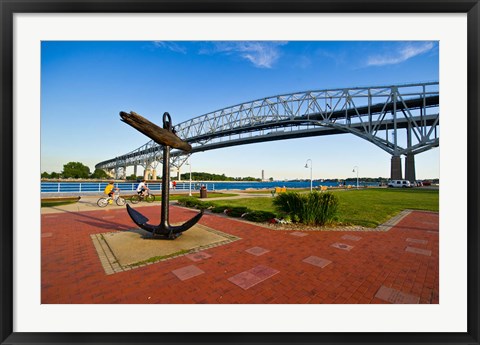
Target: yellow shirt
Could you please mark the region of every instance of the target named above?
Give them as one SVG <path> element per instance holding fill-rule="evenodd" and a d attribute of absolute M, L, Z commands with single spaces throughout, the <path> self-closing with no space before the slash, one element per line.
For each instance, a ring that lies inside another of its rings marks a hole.
<path fill-rule="evenodd" d="M 104 192 L 104 193 L 108 195 L 108 194 L 113 190 L 114 186 L 113 184 L 109 184 L 105 187 Z"/>

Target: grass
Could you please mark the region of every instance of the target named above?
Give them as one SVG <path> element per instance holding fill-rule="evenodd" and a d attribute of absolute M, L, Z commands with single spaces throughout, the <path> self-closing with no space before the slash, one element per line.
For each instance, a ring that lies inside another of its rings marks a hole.
<path fill-rule="evenodd" d="M 54 207 L 59 206 L 72 204 L 77 203 L 77 200 L 73 201 L 57 201 L 41 202 L 41 207 Z"/>
<path fill-rule="evenodd" d="M 134 267 L 146 264 L 158 262 L 158 261 L 177 256 L 186 254 L 192 251 L 193 250 L 180 250 L 180 251 L 162 256 L 158 256 L 152 257 L 148 259 L 138 262 L 128 265 L 130 267 Z"/>
<path fill-rule="evenodd" d="M 242 193 L 247 194 L 270 194 L 276 189 L 274 188 L 266 188 L 268 189 L 254 190 L 242 190 Z M 287 188 L 287 191 L 301 192 L 309 192 L 310 190 L 310 188 Z"/>
<path fill-rule="evenodd" d="M 275 209 L 272 203 L 272 197 L 257 197 L 255 198 L 247 198 L 227 200 L 213 200 L 208 202 L 216 206 L 226 206 L 230 208 L 235 207 L 246 207 L 252 210 L 263 211 L 275 212 Z"/>
<path fill-rule="evenodd" d="M 42 198 L 41 201 L 41 207 L 53 207 L 72 204 L 77 203 L 80 199 L 80 197 L 48 197 L 46 198 Z"/>
<path fill-rule="evenodd" d="M 226 193 L 210 192 L 207 193 L 207 198 L 227 197 L 236 196 L 239 194 Z M 170 194 L 169 196 L 169 200 L 171 201 L 178 200 L 178 199 L 189 195 L 187 194 L 181 193 L 183 194 Z M 199 192 L 197 191 L 196 193 L 192 192 L 192 197 L 199 199 L 200 199 Z M 154 193 L 155 197 L 155 201 L 161 201 L 161 194 L 157 195 Z"/>
<path fill-rule="evenodd" d="M 353 189 L 349 190 L 329 190 L 337 196 L 339 201 L 338 210 L 338 222 L 342 224 L 348 224 L 357 225 L 374 228 L 383 223 L 400 212 L 405 209 L 411 209 L 433 211 L 439 212 L 439 191 L 419 188 L 417 189 L 391 189 L 370 188 L 357 190 Z M 262 198 L 252 198 L 225 200 L 208 201 L 216 206 L 239 207 L 247 207 L 252 210 L 277 212 L 272 202 L 273 198 L 269 197 Z"/>
<path fill-rule="evenodd" d="M 343 223 L 359 225 L 369 227 L 376 227 L 405 209 L 411 209 L 433 211 L 438 212 L 439 208 L 439 191 L 428 189 L 365 189 L 363 190 L 356 190 L 342 191 L 335 192 L 339 199 L 339 221 Z"/>

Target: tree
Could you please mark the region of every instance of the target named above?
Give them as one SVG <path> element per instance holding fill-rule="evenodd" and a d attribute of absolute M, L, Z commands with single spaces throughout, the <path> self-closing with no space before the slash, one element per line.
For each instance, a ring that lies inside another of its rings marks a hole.
<path fill-rule="evenodd" d="M 128 176 L 127 175 L 126 180 L 137 180 L 137 176 L 134 174 L 132 174 Z"/>
<path fill-rule="evenodd" d="M 109 177 L 107 173 L 104 170 L 100 169 L 95 169 L 95 170 L 90 177 L 92 178 L 101 179 L 105 179 Z"/>
<path fill-rule="evenodd" d="M 50 174 L 46 172 L 44 172 L 41 174 L 41 178 L 47 178 L 45 179 L 52 178 L 60 178 L 60 174 L 55 172 L 50 173 Z"/>
<path fill-rule="evenodd" d="M 55 178 L 57 179 L 61 177 L 61 174 L 56 172 L 52 172 L 50 175 L 50 178 Z"/>
<path fill-rule="evenodd" d="M 79 162 L 69 162 L 63 166 L 63 170 L 62 174 L 64 178 L 88 178 L 90 174 L 90 170 L 88 166 L 86 166 Z"/>

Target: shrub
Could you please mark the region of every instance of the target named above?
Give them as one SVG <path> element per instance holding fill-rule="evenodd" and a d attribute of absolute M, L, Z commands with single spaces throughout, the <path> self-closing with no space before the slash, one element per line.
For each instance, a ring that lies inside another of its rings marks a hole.
<path fill-rule="evenodd" d="M 314 191 L 314 192 L 306 194 L 301 194 L 294 192 L 290 192 L 278 195 L 273 201 L 274 206 L 280 211 L 285 213 L 291 217 L 292 221 L 297 221 L 309 225 L 323 225 L 332 222 L 335 218 L 338 208 L 338 199 L 333 193 L 322 193 Z"/>
<path fill-rule="evenodd" d="M 286 193 L 281 193 L 273 199 L 273 204 L 278 210 L 287 214 L 294 214 L 303 207 L 304 199 L 303 201 L 302 195 L 296 192 L 284 192 Z"/>
<path fill-rule="evenodd" d="M 228 206 L 221 205 L 219 206 L 215 206 L 210 210 L 214 213 L 221 213 L 225 211 L 227 208 L 228 210 Z"/>
<path fill-rule="evenodd" d="M 181 197 L 176 201 L 181 205 L 187 207 L 196 207 L 200 201 L 198 201 L 198 199 L 194 197 Z"/>
<path fill-rule="evenodd" d="M 247 207 L 237 206 L 239 207 L 233 207 L 229 208 L 229 212 L 227 212 L 227 215 L 231 217 L 240 217 L 244 214 L 250 211 L 249 210 Z"/>
<path fill-rule="evenodd" d="M 201 201 L 194 197 L 187 196 L 189 197 L 181 197 L 176 201 L 181 205 L 187 207 L 201 209 L 205 209 L 210 207 L 211 205 L 210 203 Z"/>
<path fill-rule="evenodd" d="M 254 222 L 266 222 L 274 218 L 275 218 L 275 214 L 271 212 L 265 211 L 249 211 L 244 217 L 244 219 Z"/>
<path fill-rule="evenodd" d="M 319 204 L 321 208 L 321 211 L 317 213 L 316 223 L 320 224 L 327 224 L 333 222 L 336 218 L 338 210 L 338 198 L 334 194 L 330 193 L 316 193 L 320 195 L 320 200 Z"/>

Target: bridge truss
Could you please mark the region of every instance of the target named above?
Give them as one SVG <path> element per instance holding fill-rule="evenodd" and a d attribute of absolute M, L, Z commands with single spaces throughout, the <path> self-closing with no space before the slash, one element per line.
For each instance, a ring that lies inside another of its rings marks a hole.
<path fill-rule="evenodd" d="M 268 97 L 225 108 L 190 119 L 175 126 L 178 136 L 192 145 L 192 153 L 238 145 L 276 140 L 346 133 L 350 133 L 370 142 L 392 155 L 392 178 L 402 178 L 400 156 L 406 155 L 406 177 L 414 179 L 414 166 L 411 173 L 414 155 L 439 146 L 439 82 L 369 87 L 348 88 L 300 92 Z M 97 164 L 95 168 L 115 170 L 117 177 L 124 175 L 127 167 L 141 165 L 147 170 L 155 169 L 162 159 L 162 147 L 150 140 L 144 145 L 128 153 Z M 172 155 L 172 165 L 179 169 L 185 162 L 189 155 L 173 150 Z"/>

